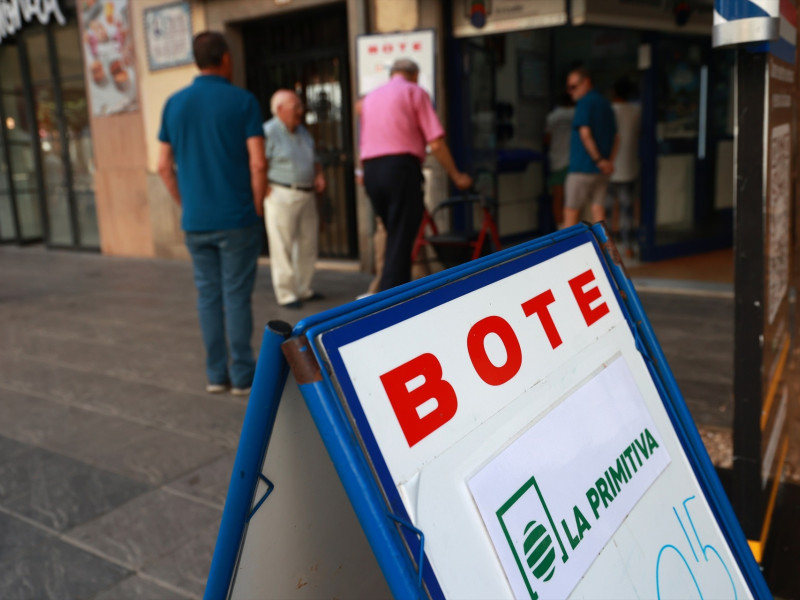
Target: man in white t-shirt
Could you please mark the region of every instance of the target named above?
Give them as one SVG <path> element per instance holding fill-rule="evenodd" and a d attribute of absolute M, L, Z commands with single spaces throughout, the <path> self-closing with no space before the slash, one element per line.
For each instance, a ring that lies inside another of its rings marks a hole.
<path fill-rule="evenodd" d="M 548 154 L 550 175 L 547 182 L 552 198 L 553 217 L 558 227 L 563 221 L 563 208 L 564 182 L 568 171 L 569 161 L 570 138 L 575 110 L 574 104 L 568 94 L 564 94 L 555 107 L 546 117 L 545 130 L 545 143 L 549 148 Z"/>
<path fill-rule="evenodd" d="M 606 209 L 608 214 L 612 212 L 615 203 L 619 202 L 619 229 L 621 251 L 630 258 L 634 255 L 633 249 L 635 224 L 634 223 L 634 205 L 637 193 L 637 183 L 640 169 L 639 156 L 639 144 L 641 121 L 641 105 L 630 102 L 633 91 L 632 86 L 626 79 L 615 82 L 612 106 L 616 118 L 619 141 L 618 153 L 615 158 L 614 169 L 608 188 Z"/>

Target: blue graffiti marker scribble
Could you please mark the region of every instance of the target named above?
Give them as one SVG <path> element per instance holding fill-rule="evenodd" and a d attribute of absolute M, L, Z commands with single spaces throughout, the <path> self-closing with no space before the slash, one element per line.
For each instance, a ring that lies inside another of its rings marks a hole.
<path fill-rule="evenodd" d="M 667 544 L 660 549 L 657 560 L 656 571 L 656 578 L 657 596 L 659 600 L 661 599 L 660 576 L 660 564 L 662 555 L 666 549 L 670 549 L 675 551 L 686 567 L 694 583 L 700 597 L 700 600 L 703 600 L 703 596 L 698 583 L 690 566 L 681 551 L 673 545 Z"/>
<path fill-rule="evenodd" d="M 687 519 L 705 563 L 709 563 L 709 553 L 713 553 L 726 572 L 731 585 L 734 600 L 738 600 L 738 594 L 730 571 L 720 554 L 714 546 L 702 543 L 687 504 L 696 497 L 691 495 L 683 501 L 682 505 Z M 656 586 L 657 598 L 661 600 L 661 560 L 666 550 L 673 550 L 684 564 L 693 581 L 701 600 L 704 598 L 700 585 L 691 566 L 681 550 L 673 544 L 665 544 L 659 551 L 656 564 Z M 694 544 L 676 508 L 673 505 L 672 510 L 684 535 L 695 562 L 702 565 L 700 558 L 695 550 Z"/>

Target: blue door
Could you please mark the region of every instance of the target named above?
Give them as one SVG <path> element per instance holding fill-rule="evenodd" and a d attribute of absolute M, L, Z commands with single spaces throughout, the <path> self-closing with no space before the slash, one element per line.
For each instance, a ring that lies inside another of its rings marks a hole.
<path fill-rule="evenodd" d="M 702 38 L 653 35 L 649 40 L 651 63 L 645 74 L 643 89 L 642 158 L 642 199 L 639 243 L 642 260 L 649 261 L 680 256 L 732 246 L 734 180 L 733 127 L 734 119 L 733 90 L 734 52 L 710 49 L 710 39 Z"/>

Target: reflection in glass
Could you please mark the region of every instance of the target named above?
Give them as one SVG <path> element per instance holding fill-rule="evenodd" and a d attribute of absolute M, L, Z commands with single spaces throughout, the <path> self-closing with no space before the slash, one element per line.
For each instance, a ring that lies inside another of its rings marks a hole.
<path fill-rule="evenodd" d="M 80 39 L 76 27 L 58 27 L 53 32 L 58 56 L 60 77 L 63 79 L 73 77 L 83 77 L 83 67 L 80 44 Z"/>
<path fill-rule="evenodd" d="M 15 192 L 16 201 L 20 225 L 20 238 L 27 239 L 38 238 L 42 236 L 42 230 L 41 213 L 38 206 L 37 192 L 24 192 L 17 188 Z"/>
<path fill-rule="evenodd" d="M 98 226 L 94 191 L 91 190 L 83 192 L 76 191 L 75 195 L 77 205 L 78 223 L 80 231 L 80 245 L 86 247 L 99 247 L 100 241 Z"/>
<path fill-rule="evenodd" d="M 663 42 L 662 49 L 660 79 L 660 91 L 657 107 L 657 135 L 659 140 L 697 138 L 699 130 L 699 124 L 701 92 L 701 69 L 703 65 L 703 54 L 700 45 L 674 41 Z"/>
<path fill-rule="evenodd" d="M 19 62 L 19 50 L 14 46 L 8 45 L 4 45 L 0 54 L 0 90 L 5 91 L 20 92 L 22 83 L 22 79 Z"/>
<path fill-rule="evenodd" d="M 42 31 L 43 32 L 25 36 L 25 43 L 30 69 L 30 78 L 35 83 L 51 80 L 51 75 L 50 60 L 47 45 L 46 33 Z"/>
<path fill-rule="evenodd" d="M 16 233 L 13 218 L 12 201 L 10 193 L 9 179 L 10 175 L 8 171 L 6 157 L 2 143 L 2 138 L 0 135 L 0 240 L 5 241 L 15 239 Z"/>
<path fill-rule="evenodd" d="M 25 108 L 22 75 L 19 64 L 19 49 L 11 45 L 0 48 L 0 98 L 2 102 L 5 119 L 3 126 L 9 149 L 10 176 L 15 190 L 15 197 L 20 228 L 19 238 L 25 239 L 42 237 L 42 224 L 38 201 L 34 158 L 32 148 L 34 137 L 34 127 Z M 6 208 L 0 208 L 5 214 L 11 210 L 9 195 Z M 3 226 L 3 236 L 7 229 Z"/>
<path fill-rule="evenodd" d="M 34 99 L 39 131 L 39 142 L 42 161 L 49 230 L 49 243 L 67 245 L 72 243 L 68 188 L 63 160 L 63 146 L 59 128 L 56 106 L 52 84 L 34 85 Z"/>

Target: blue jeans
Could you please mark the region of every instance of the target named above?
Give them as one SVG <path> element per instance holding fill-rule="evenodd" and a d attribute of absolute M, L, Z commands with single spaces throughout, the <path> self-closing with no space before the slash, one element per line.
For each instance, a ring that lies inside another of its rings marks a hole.
<path fill-rule="evenodd" d="M 206 368 L 209 383 L 225 384 L 229 383 L 238 388 L 251 387 L 255 366 L 251 344 L 252 328 L 251 298 L 256 276 L 257 261 L 261 248 L 261 222 L 247 228 L 204 232 L 186 232 L 186 245 L 192 257 L 195 283 L 198 293 L 197 308 L 206 354 Z M 228 347 L 230 348 L 231 362 L 229 371 Z"/>

